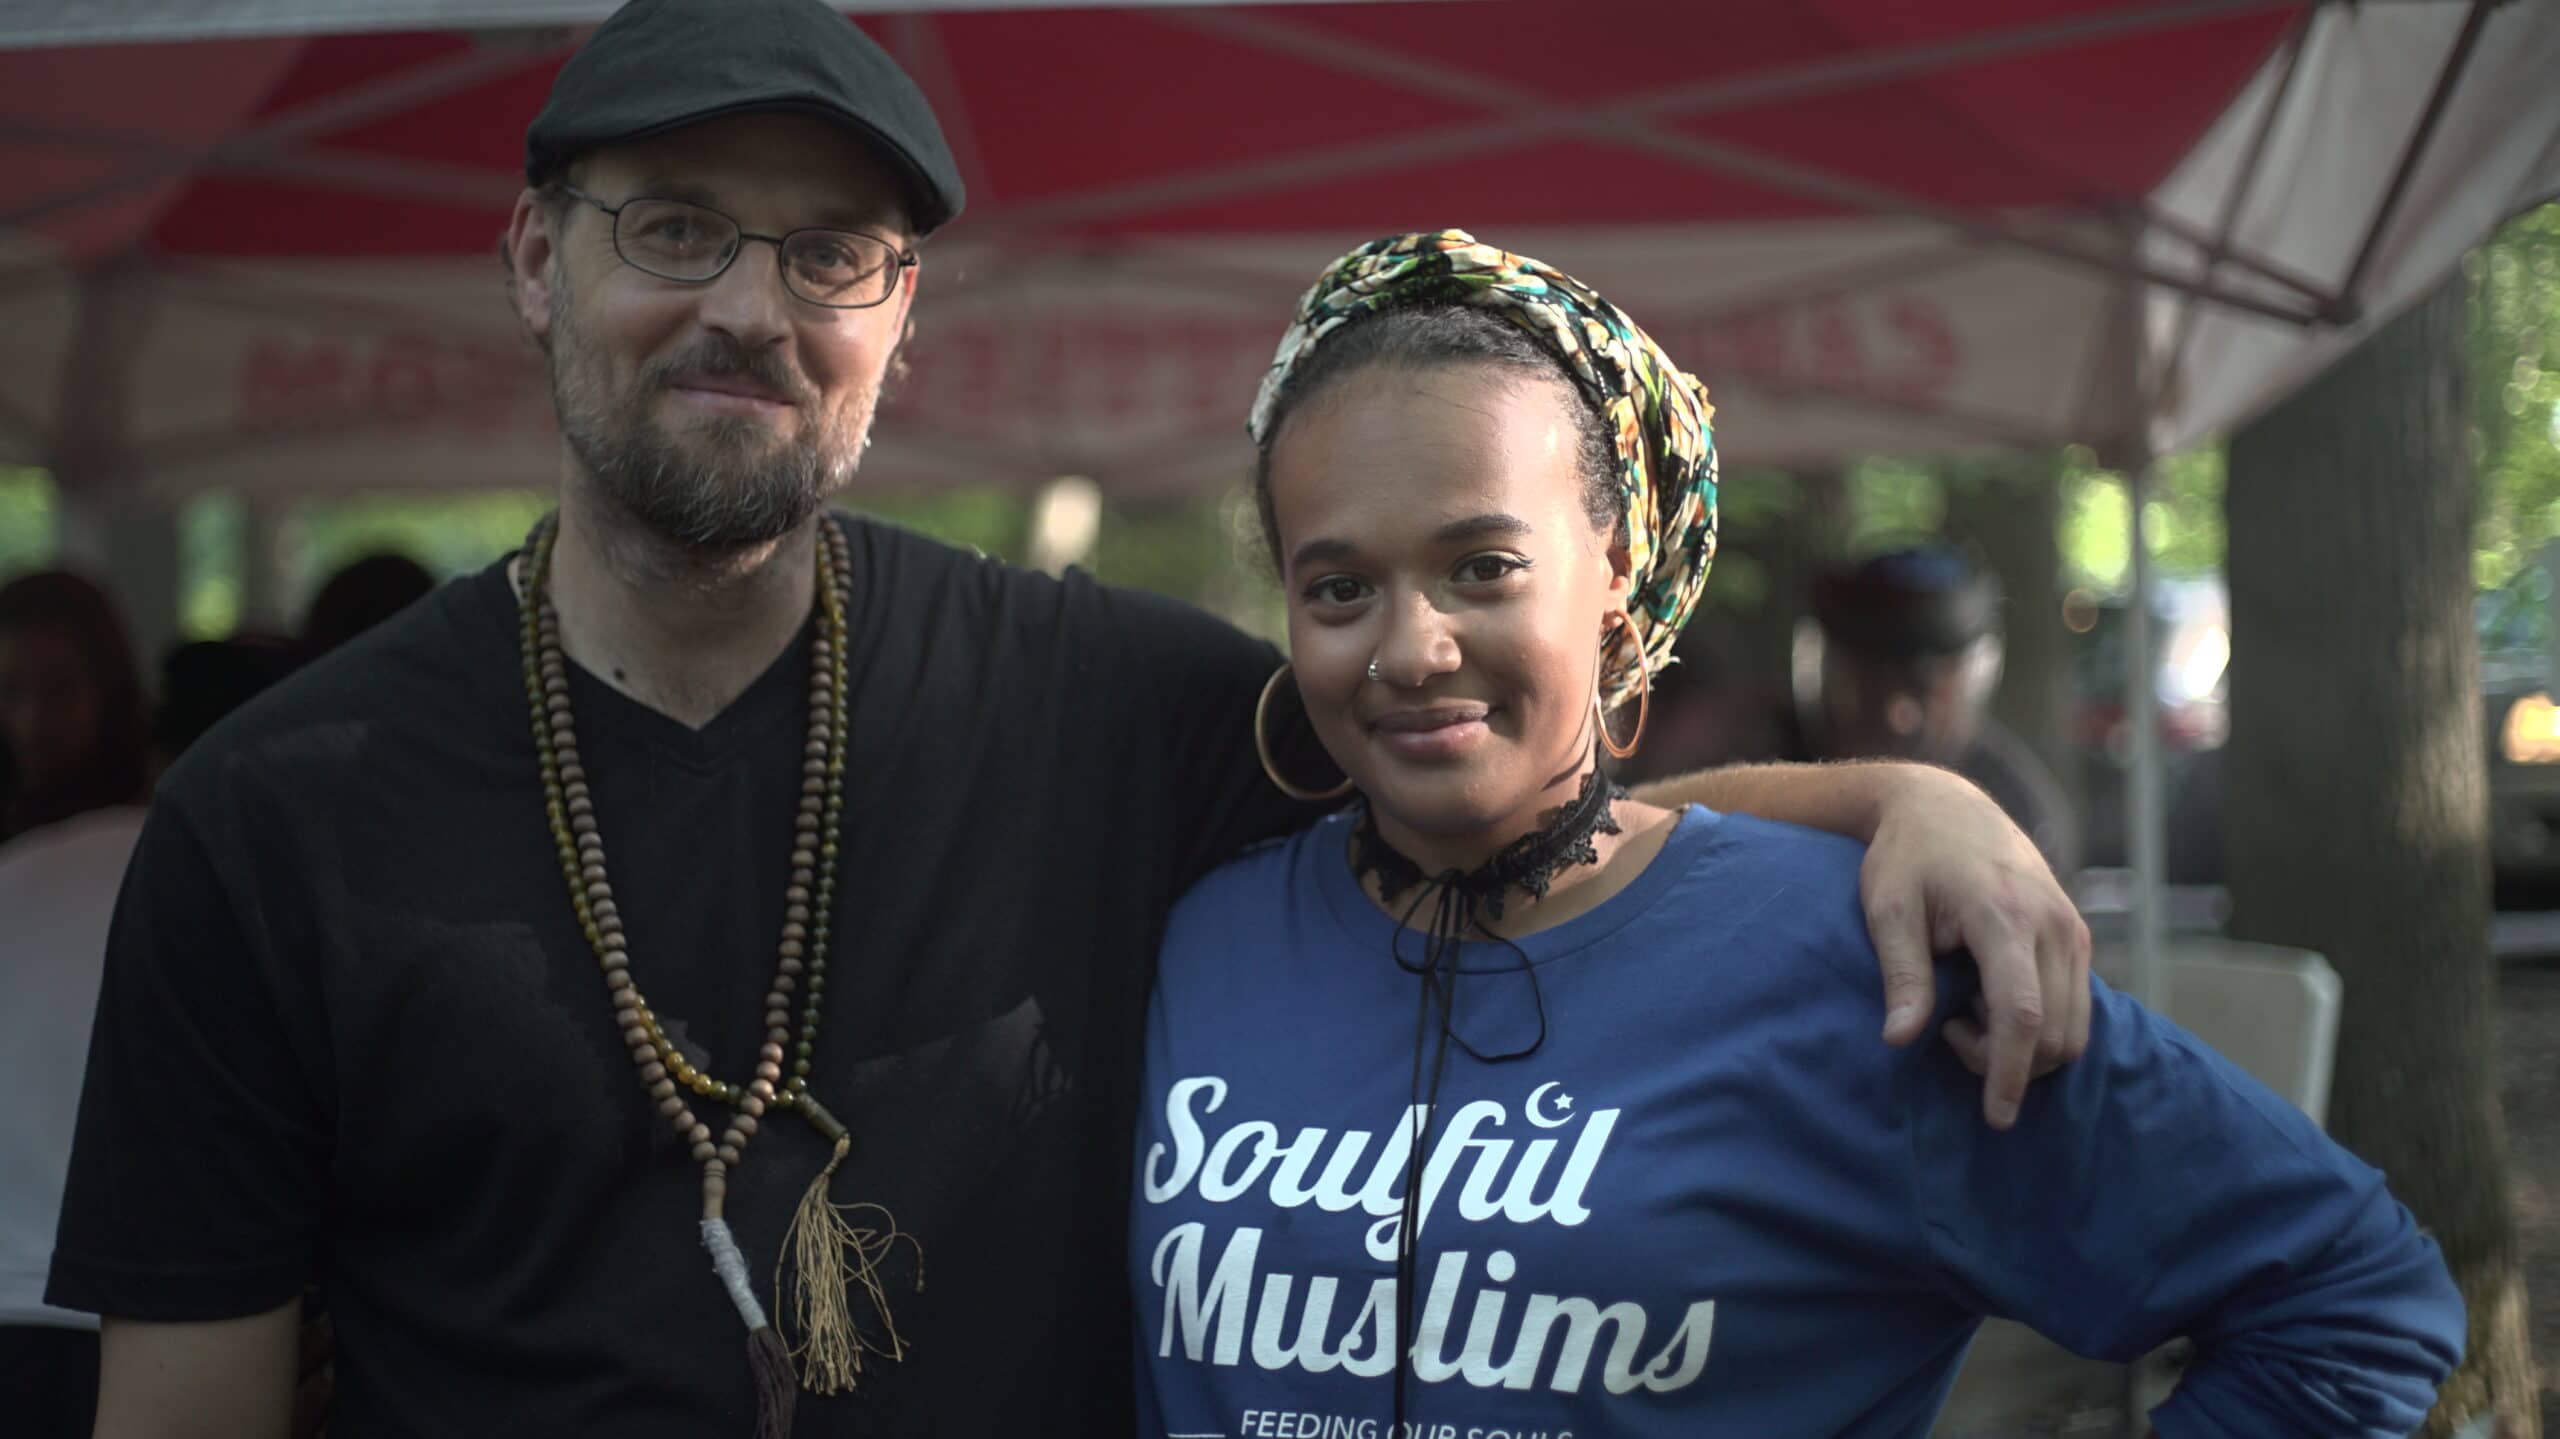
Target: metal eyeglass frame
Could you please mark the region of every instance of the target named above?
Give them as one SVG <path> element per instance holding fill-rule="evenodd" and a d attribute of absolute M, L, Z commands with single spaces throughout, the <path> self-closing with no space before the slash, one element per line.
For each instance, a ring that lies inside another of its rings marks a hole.
<path fill-rule="evenodd" d="M 617 204 L 610 204 L 575 186 L 562 183 L 562 191 L 606 214 L 613 222 L 612 237 L 617 259 L 647 275 L 679 284 L 708 284 L 722 277 L 743 252 L 745 240 L 759 240 L 773 247 L 778 274 L 787 293 L 804 303 L 832 309 L 855 310 L 877 307 L 896 295 L 902 277 L 893 278 L 879 298 L 851 303 L 815 299 L 802 292 L 793 282 L 785 255 L 788 243 L 801 234 L 844 236 L 879 244 L 890 251 L 895 271 L 913 269 L 920 261 L 914 250 L 897 247 L 882 237 L 858 231 L 822 226 L 803 227 L 775 236 L 748 231 L 731 216 L 699 202 L 659 196 L 634 195 Z M 621 214 L 630 206 L 646 202 L 681 205 L 727 222 L 738 238 L 722 262 L 706 276 L 671 276 L 633 259 L 624 251 L 620 227 Z"/>

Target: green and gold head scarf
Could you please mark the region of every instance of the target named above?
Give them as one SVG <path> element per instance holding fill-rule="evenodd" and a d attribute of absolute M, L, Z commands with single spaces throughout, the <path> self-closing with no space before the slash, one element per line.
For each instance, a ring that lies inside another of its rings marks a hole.
<path fill-rule="evenodd" d="M 1628 609 L 1645 663 L 1657 673 L 1671 663 L 1675 639 L 1697 605 L 1715 551 L 1718 468 L 1706 390 L 1618 308 L 1574 278 L 1533 259 L 1478 242 L 1460 230 L 1392 236 L 1359 246 L 1330 265 L 1305 294 L 1261 387 L 1247 427 L 1258 444 L 1266 439 L 1280 395 L 1293 369 L 1331 333 L 1369 314 L 1421 304 L 1460 303 L 1481 307 L 1519 326 L 1601 398 L 1614 445 L 1633 582 Z M 1623 644 L 1611 648 L 1601 671 L 1601 696 L 1612 707 L 1635 697 L 1642 682 L 1638 658 Z"/>

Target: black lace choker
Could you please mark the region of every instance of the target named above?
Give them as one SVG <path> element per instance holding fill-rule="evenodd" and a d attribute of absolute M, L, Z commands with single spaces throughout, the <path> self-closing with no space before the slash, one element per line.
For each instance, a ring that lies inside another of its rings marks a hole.
<path fill-rule="evenodd" d="M 1489 860 L 1471 871 L 1446 870 L 1433 876 L 1391 845 L 1376 828 L 1374 810 L 1365 809 L 1352 837 L 1350 859 L 1356 875 L 1375 878 L 1382 901 L 1390 904 L 1419 885 L 1429 884 L 1469 899 L 1477 915 L 1494 921 L 1501 918 L 1508 895 L 1515 889 L 1535 900 L 1544 899 L 1558 874 L 1572 866 L 1599 862 L 1594 836 L 1621 834 L 1612 803 L 1627 796 L 1625 789 L 1612 783 L 1596 764 L 1586 775 L 1576 799 L 1543 815 L 1540 827 L 1512 842 Z"/>
<path fill-rule="evenodd" d="M 1365 810 L 1353 834 L 1350 857 L 1355 874 L 1374 877 L 1387 904 L 1416 891 L 1390 944 L 1390 958 L 1421 982 L 1408 1098 L 1414 1118 L 1405 1166 L 1396 1263 L 1396 1356 L 1390 1433 L 1404 1430 L 1415 1296 L 1420 1266 L 1417 1236 L 1425 1165 L 1453 1045 L 1481 1064 L 1522 1061 L 1542 1048 L 1547 1030 L 1546 1009 L 1534 967 L 1519 946 L 1487 930 L 1485 920 L 1500 918 L 1507 897 L 1515 890 L 1541 900 L 1567 866 L 1598 863 L 1595 835 L 1620 833 L 1612 803 L 1625 795 L 1594 763 L 1574 801 L 1543 816 L 1540 825 L 1470 872 L 1452 868 L 1432 876 L 1392 846 L 1376 830 L 1374 810 Z M 1471 940 L 1510 950 L 1535 1010 L 1536 1030 L 1524 1045 L 1480 1047 L 1458 1032 L 1456 1019 L 1461 952 Z M 1427 906 L 1430 912 L 1418 960 L 1404 953 L 1404 939 Z"/>

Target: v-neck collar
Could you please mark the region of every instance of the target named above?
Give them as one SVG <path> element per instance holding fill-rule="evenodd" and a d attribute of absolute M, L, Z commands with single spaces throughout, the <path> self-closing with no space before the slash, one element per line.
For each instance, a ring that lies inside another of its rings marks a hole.
<path fill-rule="evenodd" d="M 700 771 L 716 770 L 779 726 L 805 717 L 811 648 L 817 619 L 813 606 L 782 652 L 743 690 L 703 726 L 694 728 L 624 693 L 565 653 L 573 715 L 584 746 L 635 745 L 657 758 Z M 480 576 L 488 609 L 505 626 L 509 648 L 518 647 L 521 609 L 510 571 L 521 550 L 506 554 Z M 823 521 L 838 523 L 830 513 Z"/>
<path fill-rule="evenodd" d="M 705 770 L 716 768 L 779 725 L 805 715 L 811 646 L 816 616 L 805 617 L 788 645 L 749 685 L 700 728 L 692 727 L 626 694 L 573 659 L 567 659 L 573 714 L 585 743 L 635 743 L 661 758 Z"/>

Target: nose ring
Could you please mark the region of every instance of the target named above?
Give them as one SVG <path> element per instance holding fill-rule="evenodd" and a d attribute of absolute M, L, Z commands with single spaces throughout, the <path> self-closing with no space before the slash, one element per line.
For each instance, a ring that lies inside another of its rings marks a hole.
<path fill-rule="evenodd" d="M 1374 656 L 1367 666 L 1366 675 L 1372 682 L 1383 682 L 1378 661 Z"/>

